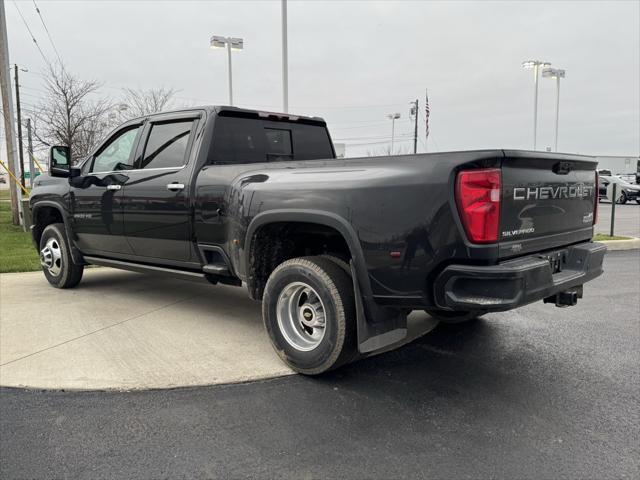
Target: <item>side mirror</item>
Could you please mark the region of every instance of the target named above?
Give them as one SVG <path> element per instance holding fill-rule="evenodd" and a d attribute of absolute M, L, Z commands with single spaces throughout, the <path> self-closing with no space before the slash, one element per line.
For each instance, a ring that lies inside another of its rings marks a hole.
<path fill-rule="evenodd" d="M 70 149 L 66 146 L 52 146 L 49 152 L 49 156 L 50 174 L 55 177 L 70 177 Z"/>

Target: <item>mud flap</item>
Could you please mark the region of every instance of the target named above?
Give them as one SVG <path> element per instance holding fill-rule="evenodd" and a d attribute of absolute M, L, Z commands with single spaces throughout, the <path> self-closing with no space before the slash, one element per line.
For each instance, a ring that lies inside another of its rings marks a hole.
<path fill-rule="evenodd" d="M 68 221 L 64 221 L 64 225 L 67 238 L 72 258 L 74 264 L 79 265 L 85 265 L 87 264 L 81 252 L 76 246 L 75 240 L 76 238 L 75 234 Z M 39 252 L 39 246 L 38 249 Z"/>
<path fill-rule="evenodd" d="M 371 299 L 363 299 L 359 286 L 353 261 L 350 261 L 351 276 L 353 281 L 356 310 L 358 349 L 361 354 L 373 352 L 403 340 L 407 334 L 407 314 L 399 309 L 393 309 L 379 306 Z"/>

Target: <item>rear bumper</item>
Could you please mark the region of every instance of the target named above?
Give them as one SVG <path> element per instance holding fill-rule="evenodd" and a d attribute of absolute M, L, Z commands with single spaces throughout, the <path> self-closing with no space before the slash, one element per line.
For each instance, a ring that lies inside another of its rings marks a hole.
<path fill-rule="evenodd" d="M 602 266 L 606 248 L 603 244 L 589 242 L 550 252 L 530 255 L 491 266 L 450 265 L 439 275 L 434 283 L 434 297 L 439 308 L 454 310 L 502 311 L 511 309 L 558 294 L 579 286 L 601 275 L 603 271 Z"/>

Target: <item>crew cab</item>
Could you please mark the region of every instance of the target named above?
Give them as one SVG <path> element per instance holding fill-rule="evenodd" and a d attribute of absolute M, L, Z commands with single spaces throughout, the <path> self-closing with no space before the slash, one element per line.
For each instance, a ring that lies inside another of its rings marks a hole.
<path fill-rule="evenodd" d="M 73 167 L 68 146 L 50 148 L 50 174 L 38 177 L 30 197 L 33 221 L 32 232 L 46 278 L 53 287 L 70 288 L 80 283 L 84 266 L 90 264 L 173 276 L 184 279 L 246 287 L 251 298 L 262 301 L 264 323 L 277 354 L 294 370 L 307 374 L 318 374 L 396 343 L 407 335 L 407 314 L 420 308 L 444 322 L 469 321 L 488 312 L 505 311 L 540 300 L 562 307 L 574 305 L 583 294 L 583 284 L 600 275 L 606 247 L 591 240 L 597 215 L 598 184 L 594 161 L 589 157 L 502 149 L 378 157 L 337 159 L 325 121 L 320 118 L 212 106 L 159 114 L 132 120 L 118 127 L 85 159 Z"/>

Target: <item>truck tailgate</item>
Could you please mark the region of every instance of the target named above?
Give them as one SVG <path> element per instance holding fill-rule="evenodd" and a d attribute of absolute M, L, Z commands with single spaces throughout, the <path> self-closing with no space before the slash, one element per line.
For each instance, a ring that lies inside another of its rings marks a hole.
<path fill-rule="evenodd" d="M 591 239 L 593 231 L 597 198 L 596 163 L 588 157 L 546 153 L 506 151 L 502 166 L 502 194 L 499 241 L 499 256 L 503 258 L 515 256 L 526 253 L 545 250 Z"/>

